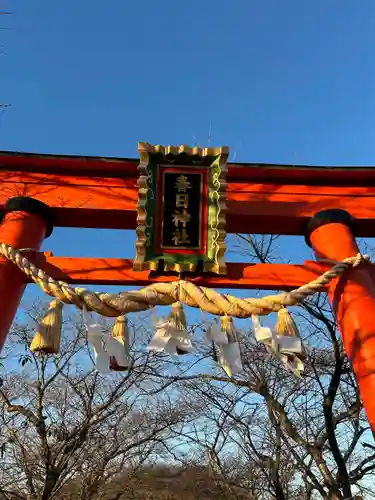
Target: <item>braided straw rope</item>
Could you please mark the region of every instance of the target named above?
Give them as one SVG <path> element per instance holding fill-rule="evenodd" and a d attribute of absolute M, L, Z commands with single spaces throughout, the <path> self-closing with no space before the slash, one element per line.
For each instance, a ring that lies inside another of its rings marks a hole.
<path fill-rule="evenodd" d="M 189 306 L 201 309 L 215 315 L 227 315 L 240 318 L 246 318 L 252 315 L 266 315 L 272 312 L 276 312 L 286 306 L 298 305 L 308 297 L 319 291 L 333 279 L 341 275 L 349 268 L 358 266 L 361 262 L 369 260 L 368 256 L 357 255 L 334 264 L 332 268 L 313 281 L 294 290 L 276 295 L 270 295 L 263 298 L 237 298 L 229 294 L 221 294 L 213 290 L 182 280 L 171 283 L 155 283 L 136 291 L 122 292 L 118 294 L 98 293 L 77 287 L 73 288 L 63 281 L 56 281 L 34 265 L 19 251 L 6 244 L 2 243 L 0 247 L 0 254 L 14 264 L 42 289 L 47 294 L 56 298 L 64 303 L 75 304 L 80 310 L 83 306 L 104 316 L 115 317 L 131 312 L 136 312 L 149 309 L 157 305 L 169 305 L 179 300 Z"/>

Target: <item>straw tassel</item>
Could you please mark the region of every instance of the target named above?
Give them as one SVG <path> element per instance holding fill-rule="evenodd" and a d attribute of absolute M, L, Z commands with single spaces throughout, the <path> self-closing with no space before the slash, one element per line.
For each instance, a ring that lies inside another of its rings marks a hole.
<path fill-rule="evenodd" d="M 60 346 L 62 323 L 62 313 L 63 303 L 57 300 L 53 300 L 50 304 L 46 314 L 42 319 L 32 341 L 30 348 L 31 351 L 45 354 L 58 354 Z"/>
<path fill-rule="evenodd" d="M 297 326 L 294 320 L 289 312 L 287 308 L 283 307 L 278 312 L 278 317 L 276 325 L 276 331 L 279 335 L 286 336 L 295 336 L 300 338 L 300 334 Z"/>
<path fill-rule="evenodd" d="M 112 355 L 110 357 L 110 369 L 114 371 L 128 371 L 131 362 L 129 356 L 128 335 L 128 324 L 127 317 L 124 315 L 116 318 L 116 321 L 113 327 L 112 332 L 112 336 L 119 344 L 117 349 L 121 349 L 121 355 L 116 356 Z"/>
<path fill-rule="evenodd" d="M 277 322 L 275 328 L 277 334 L 281 336 L 294 337 L 301 339 L 301 336 L 297 326 L 292 316 L 287 308 L 283 307 L 278 312 L 278 317 Z M 302 344 L 302 351 L 298 356 L 301 360 L 305 358 L 305 353 Z"/>
<path fill-rule="evenodd" d="M 176 302 L 172 304 L 172 310 L 170 316 L 170 318 L 173 322 L 176 328 L 183 329 L 187 329 L 187 323 L 185 314 L 182 303 L 180 302 Z"/>
<path fill-rule="evenodd" d="M 172 304 L 172 310 L 170 315 L 171 323 L 175 327 L 180 330 L 187 330 L 187 323 L 185 313 L 181 302 L 176 302 Z M 182 349 L 181 350 L 181 346 L 176 346 L 176 354 L 181 355 L 189 354 L 188 352 Z"/>
<path fill-rule="evenodd" d="M 237 342 L 237 337 L 232 317 L 228 316 L 222 316 L 221 318 L 220 316 L 221 326 L 221 330 L 226 333 L 228 341 L 228 343 L 232 343 Z"/>
<path fill-rule="evenodd" d="M 263 343 L 269 351 L 281 361 L 285 367 L 298 377 L 304 369 L 302 360 L 305 358 L 301 339 L 297 327 L 287 311 L 283 311 L 279 316 L 279 320 L 278 325 L 279 333 L 276 332 L 276 328 L 272 329 L 261 325 L 258 316 L 252 315 L 252 321 L 254 330 L 254 334 L 257 341 Z"/>

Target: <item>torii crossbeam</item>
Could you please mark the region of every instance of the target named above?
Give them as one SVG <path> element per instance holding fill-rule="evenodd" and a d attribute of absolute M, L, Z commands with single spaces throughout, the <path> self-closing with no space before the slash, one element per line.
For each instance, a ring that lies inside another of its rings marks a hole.
<path fill-rule="evenodd" d="M 55 279 L 77 284 L 143 285 L 153 282 L 177 280 L 176 276 L 155 274 L 148 271 L 134 272 L 132 260 L 120 259 L 56 257 L 48 253 L 39 253 L 42 242 L 52 231 L 53 226 L 118 229 L 136 229 L 137 181 L 137 159 L 127 159 L 47 155 L 0 152 L 0 208 L 4 216 L 0 229 L 0 241 L 17 248 L 31 248 L 37 251 L 35 255 L 28 253 L 30 259 Z M 293 235 L 304 235 L 318 257 L 338 261 L 354 256 L 359 251 L 354 236 L 375 237 L 375 167 L 317 167 L 253 164 L 229 164 L 227 179 L 227 232 Z M 332 283 L 328 291 L 348 355 L 351 360 L 371 426 L 375 429 L 375 308 L 375 271 L 371 265 L 364 264 L 347 273 L 344 279 Z M 314 279 L 330 266 L 310 261 L 299 265 L 228 263 L 226 276 L 208 275 L 191 278 L 197 283 L 214 288 L 246 288 L 288 290 L 302 285 Z M 28 280 L 14 265 L 0 257 L 0 349 L 4 342 Z"/>

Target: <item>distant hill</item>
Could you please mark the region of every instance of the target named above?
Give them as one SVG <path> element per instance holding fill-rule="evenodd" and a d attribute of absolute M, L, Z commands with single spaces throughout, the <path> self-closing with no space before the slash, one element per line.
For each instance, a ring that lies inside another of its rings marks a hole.
<path fill-rule="evenodd" d="M 185 469 L 162 467 L 143 468 L 131 476 L 126 472 L 116 480 L 111 482 L 96 496 L 90 496 L 90 500 L 216 500 L 256 500 L 251 494 L 237 488 L 229 490 L 218 478 L 213 476 L 207 468 L 193 467 Z M 78 482 L 68 484 L 61 493 L 58 500 L 75 500 L 82 499 L 82 491 Z"/>

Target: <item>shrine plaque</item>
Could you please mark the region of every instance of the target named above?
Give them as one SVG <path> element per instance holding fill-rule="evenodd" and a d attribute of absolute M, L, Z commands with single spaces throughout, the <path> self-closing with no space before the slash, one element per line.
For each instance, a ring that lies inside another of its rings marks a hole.
<path fill-rule="evenodd" d="M 165 251 L 178 249 L 191 250 L 202 250 L 202 245 L 204 237 L 202 233 L 203 227 L 203 216 L 205 200 L 203 196 L 204 192 L 203 173 L 193 173 L 181 171 L 177 173 L 166 171 L 162 172 L 161 208 L 161 238 L 160 247 Z"/>
<path fill-rule="evenodd" d="M 195 272 L 198 265 L 201 270 L 222 274 L 226 272 L 224 259 L 225 249 L 226 181 L 226 162 L 229 148 L 190 148 L 186 146 L 172 147 L 152 146 L 146 143 L 139 143 L 139 150 L 142 158 L 139 167 L 140 175 L 138 181 L 137 228 L 136 257 L 133 270 L 160 269 L 161 262 L 163 270 L 180 272 L 189 271 Z"/>

